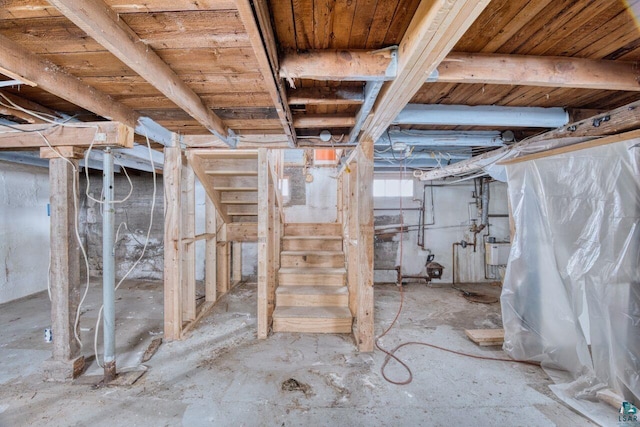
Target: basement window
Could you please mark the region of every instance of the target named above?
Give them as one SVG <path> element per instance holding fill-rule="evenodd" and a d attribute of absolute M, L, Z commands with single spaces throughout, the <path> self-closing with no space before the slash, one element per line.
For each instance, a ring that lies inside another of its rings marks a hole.
<path fill-rule="evenodd" d="M 374 179 L 373 188 L 373 193 L 374 197 L 413 197 L 414 193 L 413 179 Z"/>
<path fill-rule="evenodd" d="M 290 199 L 290 184 L 289 177 L 283 177 L 280 181 L 280 188 L 281 194 L 283 198 L 283 201 L 286 202 Z"/>

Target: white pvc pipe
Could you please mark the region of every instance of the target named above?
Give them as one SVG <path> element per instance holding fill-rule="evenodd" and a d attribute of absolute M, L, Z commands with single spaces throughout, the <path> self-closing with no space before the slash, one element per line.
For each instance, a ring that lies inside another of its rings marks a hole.
<path fill-rule="evenodd" d="M 488 126 L 498 126 L 511 128 L 518 127 L 556 128 L 569 123 L 569 115 L 563 108 L 557 107 L 546 108 L 538 107 L 475 106 L 434 104 L 436 105 L 408 104 L 396 117 L 394 124 L 441 125 Z"/>

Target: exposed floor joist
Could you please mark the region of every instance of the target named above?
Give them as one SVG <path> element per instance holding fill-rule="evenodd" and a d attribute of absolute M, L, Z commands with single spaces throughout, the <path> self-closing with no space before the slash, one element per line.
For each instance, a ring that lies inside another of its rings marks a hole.
<path fill-rule="evenodd" d="M 237 0 L 238 12 L 248 34 L 264 80 L 277 112 L 288 140 L 290 147 L 295 148 L 296 144 L 296 136 L 291 113 L 289 106 L 285 101 L 286 95 L 283 87 L 280 83 L 275 74 L 277 69 L 277 61 L 275 41 L 268 17 L 268 7 L 261 1 L 255 1 L 254 6 L 262 18 L 259 26 L 255 18 L 254 13 L 249 0 Z M 267 51 L 273 52 L 271 62 Z M 265 49 L 265 42 L 267 46 Z"/>
<path fill-rule="evenodd" d="M 489 0 L 461 0 L 457 1 L 431 2 L 422 1 L 406 32 L 398 49 L 398 69 L 396 78 L 384 86 L 375 104 L 371 118 L 364 125 L 360 140 L 371 144 L 377 140 L 414 95 L 422 86 L 425 80 L 452 49 L 457 42 L 489 3 Z"/>
<path fill-rule="evenodd" d="M 211 132 L 230 146 L 236 145 L 232 138 L 233 133 L 216 114 L 206 107 L 200 97 L 183 81 L 176 74 L 123 20 L 119 19 L 117 13 L 101 1 L 51 0 L 52 4 L 58 8 L 65 16 L 100 44 L 147 81 Z"/>
<path fill-rule="evenodd" d="M 579 58 L 467 53 L 451 53 L 439 65 L 427 81 L 450 83 L 473 83 L 534 86 L 562 88 L 579 88 L 626 91 L 640 91 L 640 84 L 638 80 L 638 65 L 633 62 L 624 62 L 608 60 L 596 60 Z"/>
<path fill-rule="evenodd" d="M 116 101 L 104 93 L 84 83 L 79 79 L 65 72 L 59 67 L 48 61 L 42 59 L 6 37 L 0 35 L 0 63 L 7 69 L 27 80 L 33 81 L 42 89 L 103 117 L 135 127 L 139 118 L 138 114 L 132 109 Z"/>
<path fill-rule="evenodd" d="M 280 77 L 287 79 L 293 88 L 296 85 L 292 84 L 293 79 L 332 80 L 353 81 L 392 80 L 395 74 L 389 66 L 394 59 L 393 50 L 386 49 L 377 51 L 351 50 L 319 50 L 304 52 L 289 52 L 283 56 L 280 66 Z"/>

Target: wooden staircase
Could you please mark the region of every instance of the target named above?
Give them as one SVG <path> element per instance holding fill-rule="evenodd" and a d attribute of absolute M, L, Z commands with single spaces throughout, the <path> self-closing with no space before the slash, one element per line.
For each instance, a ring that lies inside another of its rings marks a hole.
<path fill-rule="evenodd" d="M 348 306 L 349 296 L 346 279 L 345 259 L 342 244 L 342 224 L 303 224 L 285 224 L 278 276 L 275 307 L 273 314 L 273 332 L 332 333 L 351 333 L 353 318 Z"/>
<path fill-rule="evenodd" d="M 256 150 L 190 150 L 190 161 L 195 172 L 225 223 L 257 223 L 258 183 L 257 159 L 258 155 Z"/>

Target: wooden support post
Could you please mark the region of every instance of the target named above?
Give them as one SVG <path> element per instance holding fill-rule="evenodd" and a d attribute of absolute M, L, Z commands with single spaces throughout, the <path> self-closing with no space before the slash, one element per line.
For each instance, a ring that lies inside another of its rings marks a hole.
<path fill-rule="evenodd" d="M 195 270 L 196 266 L 195 261 L 195 242 L 183 244 L 182 253 L 182 289 L 183 321 L 193 321 L 196 317 L 196 287 Z M 195 175 L 193 170 L 183 157 L 181 184 L 181 200 L 182 204 L 181 211 L 182 238 L 189 238 L 193 239 L 195 236 Z"/>
<path fill-rule="evenodd" d="M 347 244 L 347 278 L 349 293 L 349 307 L 353 315 L 357 317 L 357 306 L 359 275 L 359 257 L 358 253 L 359 249 L 358 240 L 359 231 L 358 212 L 358 166 L 357 162 L 353 162 L 349 165 L 348 182 L 348 204 L 346 209 L 348 217 L 347 232 L 346 236 Z"/>
<path fill-rule="evenodd" d="M 359 272 L 357 306 L 357 341 L 359 350 L 367 352 L 373 351 L 374 339 L 374 292 L 373 287 L 374 229 L 373 200 L 373 140 L 363 141 L 359 148 L 361 152 L 358 158 L 358 213 L 359 225 L 358 238 Z"/>
<path fill-rule="evenodd" d="M 206 198 L 206 219 L 205 232 L 214 236 L 206 240 L 205 271 L 205 300 L 208 302 L 215 302 L 217 298 L 217 279 L 216 264 L 217 258 L 216 253 L 217 239 L 216 216 L 215 206 L 208 196 Z"/>
<path fill-rule="evenodd" d="M 230 288 L 230 243 L 225 241 L 225 242 L 218 241 L 218 245 L 216 251 L 217 281 L 217 290 L 218 298 L 228 292 Z"/>
<path fill-rule="evenodd" d="M 276 264 L 278 261 L 275 255 L 279 247 L 279 232 L 280 218 L 278 206 L 276 200 L 276 193 L 275 184 L 272 174 L 268 173 L 267 179 L 268 183 L 268 209 L 269 215 L 268 222 L 269 226 L 268 231 L 268 239 L 269 243 L 268 252 L 268 295 L 267 322 L 268 326 L 272 324 L 272 316 L 275 309 L 276 284 L 277 268 Z"/>
<path fill-rule="evenodd" d="M 174 146 L 164 148 L 164 181 L 165 203 L 164 258 L 164 340 L 177 340 L 181 338 L 182 326 L 182 261 L 181 226 L 181 191 L 182 157 L 181 150 L 174 137 Z"/>
<path fill-rule="evenodd" d="M 257 308 L 258 338 L 263 339 L 267 337 L 269 329 L 269 320 L 268 305 L 269 255 L 270 246 L 269 237 L 269 199 L 268 195 L 269 191 L 268 178 L 269 171 L 268 166 L 266 149 L 262 148 L 258 150 L 258 286 L 258 306 Z"/>
<path fill-rule="evenodd" d="M 232 242 L 232 286 L 239 284 L 242 280 L 242 242 Z"/>
<path fill-rule="evenodd" d="M 80 374 L 85 363 L 80 355 L 80 346 L 75 337 L 75 319 L 82 289 L 80 282 L 79 259 L 79 247 L 75 235 L 74 182 L 77 186 L 77 160 L 57 158 L 50 160 L 49 178 L 50 186 L 51 220 L 51 267 L 50 272 L 51 294 L 51 311 L 53 342 L 52 358 L 44 364 L 46 378 L 60 381 L 73 378 Z M 81 333 L 78 324 L 77 334 Z"/>

